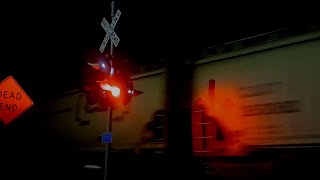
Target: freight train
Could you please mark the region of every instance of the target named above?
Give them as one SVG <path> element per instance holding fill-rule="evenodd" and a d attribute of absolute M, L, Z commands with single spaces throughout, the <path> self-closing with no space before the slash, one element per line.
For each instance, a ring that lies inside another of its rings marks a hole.
<path fill-rule="evenodd" d="M 315 31 L 287 36 L 281 36 L 281 31 L 264 35 L 255 38 L 238 41 L 211 48 L 215 53 L 204 56 L 195 62 L 193 81 L 192 112 L 192 142 L 193 152 L 196 157 L 211 158 L 248 157 L 258 152 L 279 152 L 277 157 L 292 159 L 297 158 L 296 153 L 304 150 L 317 149 L 320 144 L 320 120 L 318 115 L 320 104 L 320 77 L 319 73 L 320 65 L 320 31 Z M 113 152 L 130 151 L 134 154 L 139 154 L 149 149 L 160 151 L 166 148 L 165 131 L 166 106 L 165 108 L 167 74 L 165 67 L 148 72 L 132 75 L 131 80 L 136 88 L 144 92 L 143 94 L 133 98 L 129 105 L 119 105 L 112 111 L 112 148 Z M 77 145 L 82 151 L 93 152 L 105 149 L 105 144 L 101 142 L 101 135 L 109 130 L 109 111 L 88 112 L 85 93 L 77 89 L 66 93 L 52 103 L 46 120 L 52 129 L 58 129 L 54 134 L 69 143 Z M 206 163 L 216 172 L 229 172 L 232 166 L 239 172 L 239 167 L 231 163 L 213 161 Z M 270 158 L 267 162 L 254 164 L 255 167 L 269 168 Z M 258 38 L 263 38 L 263 41 L 253 41 Z M 264 153 L 261 157 L 268 156 Z"/>

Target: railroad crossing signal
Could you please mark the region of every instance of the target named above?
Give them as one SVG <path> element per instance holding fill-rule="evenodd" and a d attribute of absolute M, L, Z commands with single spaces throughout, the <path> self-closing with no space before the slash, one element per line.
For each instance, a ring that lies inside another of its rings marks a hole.
<path fill-rule="evenodd" d="M 102 54 L 105 48 L 107 43 L 108 43 L 109 39 L 111 39 L 111 43 L 113 43 L 117 48 L 118 42 L 119 44 L 120 39 L 115 32 L 114 29 L 118 21 L 122 11 L 118 10 L 117 11 L 113 18 L 112 19 L 111 26 L 108 22 L 104 17 L 101 23 L 101 27 L 102 26 L 106 33 L 106 34 L 102 43 L 99 49 Z"/>

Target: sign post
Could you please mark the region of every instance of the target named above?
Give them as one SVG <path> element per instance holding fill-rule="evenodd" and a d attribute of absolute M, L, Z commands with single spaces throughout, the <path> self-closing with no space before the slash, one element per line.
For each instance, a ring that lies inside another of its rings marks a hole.
<path fill-rule="evenodd" d="M 0 84 L 0 121 L 2 121 L 4 125 L 8 125 L 22 114 L 29 108 L 33 105 L 33 102 L 12 76 L 10 76 L 3 80 Z"/>
<path fill-rule="evenodd" d="M 102 43 L 99 49 L 102 54 L 110 38 L 111 40 L 110 55 L 113 56 L 113 45 L 117 47 L 118 43 L 119 43 L 120 39 L 115 32 L 114 29 L 119 19 L 121 14 L 121 10 L 117 10 L 116 14 L 114 14 L 114 1 L 112 1 L 111 4 L 111 15 L 112 21 L 110 25 L 107 20 L 104 17 L 101 23 L 101 25 L 105 31 L 107 33 L 106 34 Z M 103 143 L 106 143 L 105 158 L 105 163 L 104 180 L 108 179 L 107 178 L 108 162 L 108 156 L 110 152 L 110 145 L 109 145 L 112 141 L 112 114 L 113 106 L 112 103 L 109 107 L 109 118 L 108 133 L 103 133 L 102 135 L 102 139 L 101 139 Z"/>

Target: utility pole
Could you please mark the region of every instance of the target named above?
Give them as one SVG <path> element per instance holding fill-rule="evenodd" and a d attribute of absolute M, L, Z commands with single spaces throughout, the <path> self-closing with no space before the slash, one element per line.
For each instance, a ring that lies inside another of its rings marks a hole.
<path fill-rule="evenodd" d="M 193 84 L 194 62 L 197 59 L 199 50 L 197 42 L 197 37 L 192 37 L 186 36 L 183 34 L 193 34 L 194 29 L 187 24 L 180 24 L 172 27 L 165 37 L 169 39 L 173 39 L 177 42 L 184 42 L 186 38 L 190 38 L 190 42 L 181 44 L 177 47 L 175 43 L 167 44 L 166 49 L 167 56 L 169 57 L 167 67 L 167 95 L 166 106 L 168 110 L 167 113 L 168 117 L 166 122 L 167 128 L 167 133 L 168 153 L 170 164 L 169 172 L 173 179 L 198 178 L 197 174 L 198 174 L 197 166 L 192 150 L 192 108 Z M 170 24 L 176 24 L 168 20 Z"/>
<path fill-rule="evenodd" d="M 192 132 L 191 125 L 192 121 L 191 116 L 192 92 L 192 85 L 193 65 L 184 63 L 181 57 L 173 56 L 168 66 L 167 93 L 168 97 L 167 98 L 168 118 L 166 123 L 168 128 L 167 130 L 168 152 L 171 169 L 170 174 L 175 179 L 181 179 L 186 178 L 190 176 L 193 170 L 191 167 L 192 165 Z M 178 61 L 177 58 L 181 58 Z"/>

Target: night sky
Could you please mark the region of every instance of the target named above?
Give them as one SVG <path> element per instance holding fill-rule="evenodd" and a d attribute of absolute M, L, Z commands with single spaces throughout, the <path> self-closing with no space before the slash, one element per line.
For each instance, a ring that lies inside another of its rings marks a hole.
<path fill-rule="evenodd" d="M 2 3 L 1 20 L 1 45 L 0 78 L 4 79 L 11 74 L 33 99 L 40 99 L 80 85 L 82 69 L 86 60 L 88 52 L 97 51 L 105 35 L 104 31 L 100 24 L 104 16 L 110 24 L 111 20 L 111 1 L 102 0 L 68 2 L 62 1 L 44 1 L 40 2 L 18 1 Z M 260 1 L 254 4 L 236 4 L 232 1 L 214 2 L 188 1 L 181 3 L 174 3 L 170 1 L 133 1 L 117 0 L 115 4 L 115 12 L 118 8 L 122 13 L 116 26 L 115 31 L 120 39 L 119 45 L 114 48 L 114 55 L 128 60 L 136 64 L 150 63 L 165 59 L 176 53 L 198 53 L 201 49 L 224 42 L 235 40 L 289 26 L 303 24 L 314 21 L 316 12 L 311 9 L 311 4 L 283 5 Z M 105 54 L 110 52 L 110 40 L 105 48 Z"/>

